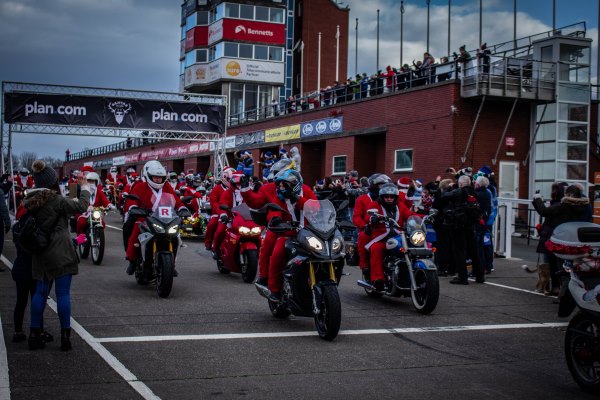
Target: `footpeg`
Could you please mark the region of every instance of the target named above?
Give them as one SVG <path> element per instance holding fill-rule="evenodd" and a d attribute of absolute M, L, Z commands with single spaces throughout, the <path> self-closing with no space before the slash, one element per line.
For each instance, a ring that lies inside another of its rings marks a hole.
<path fill-rule="evenodd" d="M 358 286 L 362 287 L 369 290 L 376 291 L 378 290 L 373 286 L 373 285 L 368 282 L 364 280 L 358 280 L 357 282 Z"/>

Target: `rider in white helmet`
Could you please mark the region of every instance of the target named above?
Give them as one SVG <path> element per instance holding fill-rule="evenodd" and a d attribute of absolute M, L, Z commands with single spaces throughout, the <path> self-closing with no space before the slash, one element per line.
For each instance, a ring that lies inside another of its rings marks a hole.
<path fill-rule="evenodd" d="M 111 208 L 115 208 L 109 201 L 102 189 L 102 187 L 99 183 L 100 179 L 99 175 L 95 172 L 87 172 L 86 179 L 90 189 L 90 198 L 88 211 L 86 213 L 75 216 L 77 222 L 77 226 L 76 230 L 77 234 L 84 234 L 87 232 L 88 224 L 88 214 L 94 207 Z M 102 223 L 105 227 L 105 222 L 103 218 Z"/>
<path fill-rule="evenodd" d="M 167 171 L 159 161 L 153 160 L 146 163 L 141 171 L 145 181 L 136 184 L 130 194 L 136 198 L 129 198 L 126 211 L 128 211 L 133 207 L 140 207 L 147 210 L 158 211 L 159 204 L 164 203 L 175 203 L 174 207 L 177 211 L 179 215 L 183 217 L 191 215 L 189 211 L 181 201 L 179 197 L 170 185 L 165 185 L 167 178 Z M 127 272 L 130 276 L 134 273 L 136 260 L 141 257 L 138 236 L 140 232 L 139 224 L 134 224 L 133 229 L 129 237 L 128 242 L 126 256 L 130 263 L 127 268 Z M 138 219 L 139 222 L 144 219 Z"/>

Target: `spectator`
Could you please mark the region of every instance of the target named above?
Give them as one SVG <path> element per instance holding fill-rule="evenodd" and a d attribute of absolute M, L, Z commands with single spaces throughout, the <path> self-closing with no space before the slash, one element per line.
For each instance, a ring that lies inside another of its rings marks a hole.
<path fill-rule="evenodd" d="M 354 95 L 354 99 L 357 100 L 361 98 L 361 82 L 362 78 L 360 74 L 357 74 L 355 77 L 356 80 L 352 82 L 353 93 Z"/>
<path fill-rule="evenodd" d="M 487 48 L 487 43 L 483 43 L 477 51 L 477 55 L 479 70 L 484 72 L 482 73 L 489 73 L 491 51 Z"/>
<path fill-rule="evenodd" d="M 360 81 L 360 93 L 361 98 L 365 98 L 368 96 L 369 84 L 369 78 L 367 74 L 363 73 L 361 78 Z"/>
<path fill-rule="evenodd" d="M 279 116 L 280 114 L 279 105 L 278 101 L 274 98 L 273 98 L 271 103 L 272 111 L 272 115 L 275 116 Z"/>
<path fill-rule="evenodd" d="M 385 91 L 387 92 L 391 92 L 394 86 L 394 81 L 395 73 L 390 65 L 389 64 L 386 68 L 386 72 L 381 75 L 386 78 L 385 79 Z"/>
<path fill-rule="evenodd" d="M 345 88 L 343 84 L 337 81 L 336 81 L 334 86 L 336 98 L 336 104 L 345 102 L 346 98 Z"/>
<path fill-rule="evenodd" d="M 68 161 L 69 161 L 70 155 L 70 151 L 68 148 L 65 152 L 65 160 Z"/>
<path fill-rule="evenodd" d="M 331 86 L 327 86 L 325 89 L 321 89 L 321 97 L 322 95 L 324 105 L 327 106 L 331 104 L 332 104 L 332 88 Z"/>
<path fill-rule="evenodd" d="M 288 114 L 297 112 L 296 111 L 296 103 L 293 96 L 289 96 L 287 100 L 286 101 L 286 110 Z"/>
<path fill-rule="evenodd" d="M 489 182 L 487 177 L 479 175 L 475 181 L 475 195 L 480 206 L 483 211 L 483 220 L 475 224 L 475 238 L 477 257 L 478 263 L 483 272 L 485 260 L 485 246 L 491 242 L 491 232 L 485 222 L 486 222 L 489 216 L 492 212 L 492 193 L 488 190 Z M 472 274 L 475 278 L 475 273 Z"/>
<path fill-rule="evenodd" d="M 397 85 L 399 90 L 403 90 L 411 87 L 412 76 L 412 72 L 408 64 L 404 64 L 400 69 L 400 70 L 397 77 Z"/>

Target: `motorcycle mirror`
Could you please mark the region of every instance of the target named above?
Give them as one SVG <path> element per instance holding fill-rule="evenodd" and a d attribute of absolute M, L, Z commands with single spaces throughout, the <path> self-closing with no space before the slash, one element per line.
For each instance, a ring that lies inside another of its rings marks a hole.
<path fill-rule="evenodd" d="M 268 203 L 266 206 L 268 209 L 276 211 L 284 211 L 279 205 L 272 203 Z"/>

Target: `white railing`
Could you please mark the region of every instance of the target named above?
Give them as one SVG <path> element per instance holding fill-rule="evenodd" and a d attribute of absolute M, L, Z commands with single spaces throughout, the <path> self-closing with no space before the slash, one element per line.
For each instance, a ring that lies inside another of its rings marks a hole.
<path fill-rule="evenodd" d="M 512 238 L 517 235 L 523 237 L 527 237 L 537 239 L 538 235 L 535 226 L 541 222 L 541 216 L 534 210 L 531 199 L 498 198 L 498 214 L 493 227 L 494 247 L 496 253 L 503 255 L 508 258 L 512 257 Z M 522 220 L 526 223 L 516 223 Z"/>

